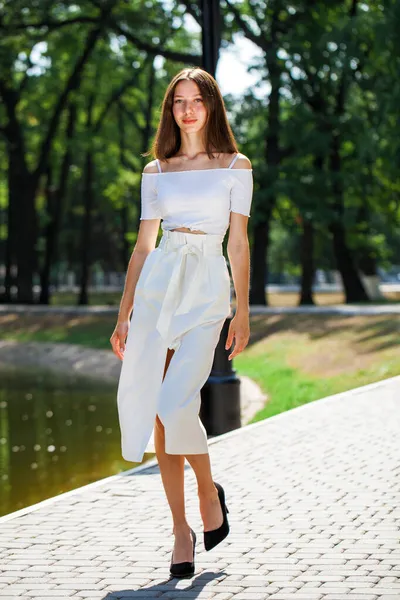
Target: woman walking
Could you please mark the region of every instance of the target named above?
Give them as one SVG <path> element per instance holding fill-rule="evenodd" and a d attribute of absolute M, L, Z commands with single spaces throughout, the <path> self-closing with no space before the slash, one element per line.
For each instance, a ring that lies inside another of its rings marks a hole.
<path fill-rule="evenodd" d="M 180 577 L 193 575 L 196 535 L 186 520 L 184 496 L 184 465 L 186 457 L 196 476 L 205 548 L 209 551 L 229 534 L 224 488 L 212 478 L 206 432 L 199 417 L 200 391 L 210 374 L 215 350 L 225 320 L 230 314 L 230 277 L 221 245 L 229 226 L 227 249 L 236 293 L 236 313 L 230 324 L 225 347 L 231 350 L 229 359 L 235 358 L 247 345 L 249 338 L 249 250 L 247 230 L 253 191 L 252 165 L 247 157 L 239 153 L 226 113 L 222 95 L 214 78 L 201 68 L 185 68 L 171 80 L 163 100 L 160 120 L 151 153 L 156 159 L 145 166 L 141 182 L 141 220 L 136 244 L 129 263 L 117 323 L 110 340 L 115 354 L 122 360 L 117 399 L 123 457 L 128 461 L 141 462 L 145 452 L 156 452 L 163 484 L 172 515 L 175 540 L 170 567 L 171 576 Z M 163 237 L 155 248 L 161 220 Z"/>

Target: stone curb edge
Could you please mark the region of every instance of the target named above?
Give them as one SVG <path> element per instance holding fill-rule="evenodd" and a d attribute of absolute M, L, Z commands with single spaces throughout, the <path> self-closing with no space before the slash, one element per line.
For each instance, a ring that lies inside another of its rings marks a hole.
<path fill-rule="evenodd" d="M 400 302 L 385 304 L 368 304 L 364 305 L 354 304 L 344 304 L 301 306 L 283 306 L 279 307 L 260 305 L 250 305 L 250 315 L 273 314 L 339 314 L 353 316 L 364 315 L 395 314 L 400 314 Z M 61 306 L 10 304 L 0 305 L 0 314 L 20 313 L 29 314 L 54 314 L 77 315 L 95 315 L 99 316 L 110 315 L 117 315 L 118 311 L 118 306 L 97 305 L 93 306 Z"/>

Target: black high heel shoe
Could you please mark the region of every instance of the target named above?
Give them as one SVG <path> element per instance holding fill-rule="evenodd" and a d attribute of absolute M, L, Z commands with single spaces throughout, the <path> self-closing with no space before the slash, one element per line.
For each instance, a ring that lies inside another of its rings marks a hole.
<path fill-rule="evenodd" d="M 172 562 L 173 558 L 173 552 L 172 552 L 170 568 L 170 574 L 175 577 L 179 578 L 188 577 L 193 575 L 195 571 L 195 562 L 194 564 L 195 555 L 196 533 L 191 529 L 190 529 L 192 537 L 193 543 L 193 558 L 192 562 L 187 561 L 173 564 Z"/>
<path fill-rule="evenodd" d="M 225 503 L 225 495 L 223 487 L 219 483 L 213 482 L 218 491 L 218 495 L 223 515 L 223 521 L 222 525 L 218 528 L 210 531 L 204 531 L 204 545 L 206 550 L 209 551 L 226 538 L 229 532 L 229 525 L 227 517 L 227 513 L 230 513 Z"/>

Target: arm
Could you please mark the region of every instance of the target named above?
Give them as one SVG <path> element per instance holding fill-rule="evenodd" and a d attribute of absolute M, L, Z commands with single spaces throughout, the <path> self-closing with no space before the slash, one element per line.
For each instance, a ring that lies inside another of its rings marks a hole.
<path fill-rule="evenodd" d="M 249 217 L 244 214 L 232 211 L 230 215 L 230 223 L 227 250 L 235 290 L 236 300 L 236 308 L 235 315 L 231 321 L 228 333 L 225 347 L 227 349 L 231 347 L 235 338 L 235 346 L 229 357 L 229 361 L 242 352 L 247 345 L 250 337 L 249 308 L 250 266 L 250 252 L 247 231 Z M 251 163 L 247 157 L 243 156 L 237 160 L 233 168 L 247 169 L 251 169 Z M 252 189 L 248 191 L 248 198 L 251 200 Z M 246 212 L 248 204 L 242 208 Z"/>
<path fill-rule="evenodd" d="M 161 219 L 141 220 L 137 240 L 128 265 L 124 288 L 120 304 L 117 323 L 128 321 L 133 307 L 135 290 L 142 268 L 147 256 L 155 247 Z"/>
<path fill-rule="evenodd" d="M 125 343 L 129 328 L 130 322 L 130 316 L 134 303 L 134 296 L 136 287 L 142 268 L 147 256 L 155 247 L 160 224 L 160 218 L 149 218 L 156 215 L 151 212 L 144 212 L 143 197 L 143 192 L 148 193 L 147 186 L 142 187 L 142 212 L 137 240 L 129 262 L 126 275 L 124 288 L 120 304 L 117 321 L 114 331 L 110 339 L 113 351 L 122 361 L 125 348 Z M 143 168 L 145 173 L 153 173 L 158 171 L 154 160 Z"/>
<path fill-rule="evenodd" d="M 248 217 L 237 213 L 232 213 L 231 215 L 229 236 L 228 240 L 227 251 L 235 289 L 236 303 L 236 314 L 240 314 L 249 315 L 249 296 L 250 274 L 250 252 L 247 231 Z"/>
<path fill-rule="evenodd" d="M 225 348 L 231 348 L 234 338 L 235 342 L 234 351 L 227 357 L 231 360 L 246 348 L 250 337 L 249 310 L 249 285 L 250 263 L 250 253 L 247 232 L 247 227 L 248 217 L 237 213 L 231 213 L 230 228 L 227 249 L 235 290 L 236 300 L 236 308 L 235 315 L 230 323 Z"/>

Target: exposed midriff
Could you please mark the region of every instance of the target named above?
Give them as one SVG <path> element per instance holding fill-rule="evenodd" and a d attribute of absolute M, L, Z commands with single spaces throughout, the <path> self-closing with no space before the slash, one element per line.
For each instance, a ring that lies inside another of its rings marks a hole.
<path fill-rule="evenodd" d="M 183 228 L 172 229 L 172 231 L 179 231 L 187 233 L 201 234 L 205 234 L 207 233 L 202 231 L 196 230 L 190 230 L 192 229 L 181 227 Z"/>

